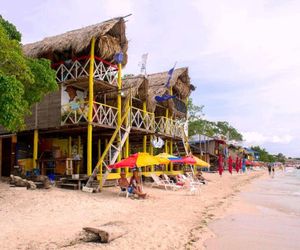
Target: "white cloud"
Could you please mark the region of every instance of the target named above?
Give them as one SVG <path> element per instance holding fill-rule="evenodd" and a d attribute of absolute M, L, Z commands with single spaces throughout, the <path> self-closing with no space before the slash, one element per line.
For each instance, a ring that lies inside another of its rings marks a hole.
<path fill-rule="evenodd" d="M 262 145 L 268 143 L 289 144 L 293 139 L 293 137 L 292 136 L 288 134 L 278 135 L 265 135 L 261 133 L 252 131 L 250 132 L 244 132 L 242 133 L 246 144 L 251 145 L 255 144 Z"/>

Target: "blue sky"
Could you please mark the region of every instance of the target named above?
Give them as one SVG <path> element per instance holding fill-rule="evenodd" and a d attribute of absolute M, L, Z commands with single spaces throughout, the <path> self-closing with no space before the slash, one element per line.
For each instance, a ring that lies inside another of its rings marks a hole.
<path fill-rule="evenodd" d="M 177 67 L 189 66 L 191 81 L 198 87 L 192 95 L 195 103 L 205 105 L 204 113 L 208 120 L 226 120 L 243 133 L 246 145 L 259 145 L 274 153 L 281 152 L 289 156 L 300 156 L 300 107 L 299 103 L 300 83 L 300 35 L 299 31 L 300 15 L 300 1 L 284 0 L 213 0 L 209 1 L 195 0 L 188 1 L 168 0 L 163 1 L 149 0 L 112 0 L 108 1 L 96 0 L 43 0 L 11 1 L 1 0 L 1 14 L 16 25 L 23 35 L 23 43 L 33 42 L 46 37 L 99 22 L 117 16 L 132 14 L 127 23 L 127 36 L 129 40 L 129 60 L 125 73 L 139 73 L 138 64 L 143 53 L 149 53 L 147 68 L 148 73 L 169 70 L 177 60 Z"/>

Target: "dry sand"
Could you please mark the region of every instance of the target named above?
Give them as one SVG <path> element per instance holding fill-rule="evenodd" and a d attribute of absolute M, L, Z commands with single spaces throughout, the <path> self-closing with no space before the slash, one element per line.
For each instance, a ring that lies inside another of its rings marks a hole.
<path fill-rule="evenodd" d="M 0 181 L 0 249 L 203 249 L 203 242 L 214 234 L 207 228 L 208 222 L 221 216 L 230 205 L 234 196 L 247 184 L 254 178 L 265 176 L 264 172 L 251 172 L 243 175 L 230 175 L 226 172 L 221 178 L 216 174 L 210 174 L 204 173 L 204 177 L 209 180 L 208 185 L 201 185 L 201 194 L 194 196 L 189 195 L 184 191 L 168 191 L 148 187 L 144 188 L 149 195 L 149 199 L 141 200 L 122 197 L 118 197 L 118 188 L 107 188 L 102 193 L 94 194 L 55 188 L 48 190 L 28 190 L 12 188 L 7 184 Z M 83 227 L 99 227 L 106 223 L 115 223 L 125 235 L 107 244 L 91 243 L 81 243 L 76 241 Z"/>

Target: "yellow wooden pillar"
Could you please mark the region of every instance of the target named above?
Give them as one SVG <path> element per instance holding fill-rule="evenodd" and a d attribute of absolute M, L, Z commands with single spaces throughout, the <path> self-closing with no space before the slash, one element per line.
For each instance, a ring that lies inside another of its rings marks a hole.
<path fill-rule="evenodd" d="M 38 150 L 38 129 L 35 129 L 34 132 L 33 150 L 33 168 L 36 168 L 37 166 Z"/>
<path fill-rule="evenodd" d="M 71 158 L 72 156 L 72 138 L 70 135 L 68 138 L 68 157 Z"/>
<path fill-rule="evenodd" d="M 130 148 L 129 139 L 129 135 L 125 142 L 125 157 L 126 159 L 129 155 L 129 151 L 130 149 L 129 146 Z M 126 176 L 129 171 L 129 168 L 127 167 L 125 168 Z"/>
<path fill-rule="evenodd" d="M 170 147 L 169 152 L 172 156 L 173 154 L 173 141 L 171 138 L 170 143 Z M 173 164 L 171 161 L 170 166 L 170 171 L 173 171 Z"/>
<path fill-rule="evenodd" d="M 147 152 L 147 135 L 144 135 L 143 138 L 143 152 Z M 146 101 L 144 101 L 143 104 L 143 114 L 145 120 L 146 117 L 147 108 L 146 105 Z"/>
<path fill-rule="evenodd" d="M 151 143 L 153 138 L 151 134 L 150 136 L 149 151 L 149 152 L 152 156 L 154 152 L 153 151 L 153 147 L 152 143 Z M 154 165 L 151 165 L 151 172 L 154 172 Z"/>
<path fill-rule="evenodd" d="M 93 103 L 94 95 L 93 91 L 94 79 L 94 52 L 95 42 L 95 38 L 93 37 L 91 41 L 90 61 L 89 72 L 89 97 L 88 104 L 89 102 L 88 111 L 88 127 L 87 146 L 87 174 L 89 177 L 92 173 L 92 125 L 93 107 Z"/>
<path fill-rule="evenodd" d="M 118 63 L 118 79 L 117 83 L 118 87 L 117 106 L 118 111 L 117 120 L 117 125 L 119 126 L 121 125 L 122 109 L 121 105 L 122 101 L 121 97 L 122 81 L 121 77 L 122 71 L 122 64 L 120 63 Z M 118 160 L 119 162 L 122 158 L 122 148 L 121 151 L 119 155 L 118 156 Z M 120 173 L 121 169 L 119 168 L 118 167 L 117 172 Z M 121 138 L 119 138 L 119 143 L 121 143 Z"/>

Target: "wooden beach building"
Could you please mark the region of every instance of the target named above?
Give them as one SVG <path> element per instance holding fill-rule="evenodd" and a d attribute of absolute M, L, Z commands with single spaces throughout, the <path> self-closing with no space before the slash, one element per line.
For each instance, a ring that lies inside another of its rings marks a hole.
<path fill-rule="evenodd" d="M 3 129 L 0 132 L 0 148 L 1 152 L 0 167 L 0 175 L 8 176 L 16 165 L 22 166 L 23 172 L 29 172 L 33 169 L 39 169 L 42 174 L 52 174 L 57 176 L 77 174 L 83 174 L 91 176 L 95 167 L 99 168 L 97 179 L 101 181 L 106 170 L 106 166 L 132 153 L 142 151 L 152 153 L 165 152 L 174 153 L 178 142 L 183 140 L 185 146 L 188 142 L 183 129 L 184 122 L 187 112 L 187 99 L 193 89 L 189 79 L 188 68 L 180 68 L 175 70 L 170 81 L 170 88 L 164 87 L 168 76 L 167 72 L 147 75 L 129 76 L 121 79 L 122 67 L 126 66 L 128 43 L 125 32 L 125 23 L 124 18 L 115 18 L 101 23 L 55 36 L 24 46 L 24 52 L 27 56 L 35 58 L 46 58 L 52 61 L 52 67 L 56 72 L 56 79 L 60 90 L 47 94 L 43 100 L 32 107 L 32 114 L 26 118 L 26 129 L 15 134 L 11 134 Z M 170 165 L 163 168 L 157 168 L 150 166 L 143 168 L 143 175 L 147 176 L 151 173 L 161 173 L 176 174 L 174 167 Z M 175 95 L 177 97 L 158 103 L 154 98 L 165 94 Z M 162 149 L 153 148 L 153 142 L 159 138 L 165 142 Z M 106 176 L 110 180 L 119 178 L 119 169 Z M 122 52 L 123 59 L 120 63 L 120 52 Z M 119 58 L 114 57 L 118 53 Z M 129 173 L 129 169 L 124 170 Z"/>

